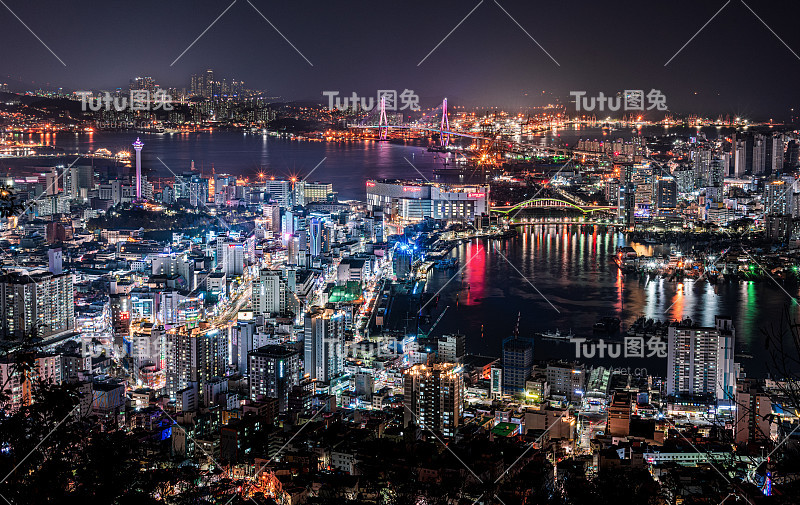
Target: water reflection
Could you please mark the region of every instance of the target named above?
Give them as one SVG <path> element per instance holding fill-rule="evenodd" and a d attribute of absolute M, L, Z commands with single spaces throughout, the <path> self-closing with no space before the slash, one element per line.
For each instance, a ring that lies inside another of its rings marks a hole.
<path fill-rule="evenodd" d="M 631 245 L 640 253 L 649 254 L 656 252 L 651 245 L 627 244 L 623 234 L 605 227 L 553 224 L 528 226 L 520 230 L 520 235 L 511 240 L 493 243 L 520 272 L 498 257 L 489 241 L 475 241 L 457 247 L 452 254 L 458 257 L 461 265 L 475 253 L 479 253 L 462 272 L 471 289 L 460 295 L 461 304 L 456 308 L 454 301 L 461 283 L 453 282 L 442 291 L 441 307 L 452 306 L 437 328 L 437 333 L 460 330 L 466 334 L 469 352 L 497 355 L 502 339 L 514 331 L 518 313 L 521 313 L 520 332 L 526 334 L 559 328 L 563 332 L 572 329 L 577 335 L 589 335 L 595 322 L 604 315 L 618 316 L 626 328 L 642 315 L 652 319 L 679 320 L 687 318 L 706 326 L 713 326 L 715 315 L 732 315 L 737 329 L 736 354 L 752 354 L 754 359 L 741 359 L 750 374 L 764 374 L 767 355 L 764 350 L 761 329 L 779 320 L 790 300 L 778 287 L 769 282 L 721 283 L 715 286 L 706 281 L 690 279 L 678 282 L 656 277 L 649 279 L 634 273 L 622 273 L 613 261 L 618 246 Z M 453 272 L 434 271 L 426 289 L 431 292 L 438 290 Z M 541 344 L 538 349 L 567 358 L 574 356 L 574 346 L 562 343 L 554 352 L 549 344 Z M 528 279 L 548 299 L 544 299 L 521 276 Z M 800 315 L 796 303 L 791 310 L 794 317 Z M 548 300 L 558 308 L 560 314 L 550 307 Z M 537 357 L 545 357 L 537 350 Z"/>

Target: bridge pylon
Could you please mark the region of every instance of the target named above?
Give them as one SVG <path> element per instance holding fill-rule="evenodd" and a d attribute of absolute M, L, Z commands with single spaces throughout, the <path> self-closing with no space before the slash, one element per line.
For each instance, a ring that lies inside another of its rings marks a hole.
<path fill-rule="evenodd" d="M 382 95 L 380 105 L 380 114 L 378 127 L 380 140 L 387 140 L 389 127 L 385 107 L 385 97 Z"/>
<path fill-rule="evenodd" d="M 450 134 L 445 132 L 449 132 L 450 128 L 448 116 L 447 111 L 447 98 L 444 98 L 442 105 L 442 117 L 440 129 L 440 146 L 445 147 L 449 145 L 450 139 Z"/>

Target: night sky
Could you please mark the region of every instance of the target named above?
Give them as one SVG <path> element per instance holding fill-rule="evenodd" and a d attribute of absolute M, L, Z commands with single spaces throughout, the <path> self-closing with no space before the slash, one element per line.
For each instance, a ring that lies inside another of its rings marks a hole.
<path fill-rule="evenodd" d="M 247 87 L 261 89 L 284 99 L 323 99 L 322 91 L 330 90 L 374 96 L 376 89 L 412 89 L 429 104 L 447 96 L 452 104 L 521 107 L 569 99 L 570 90 L 602 91 L 609 95 L 627 89 L 662 89 L 670 109 L 678 113 L 727 114 L 758 119 L 788 120 L 791 107 L 800 112 L 800 60 L 739 0 L 732 0 L 665 68 L 664 64 L 724 5 L 725 1 L 617 2 L 576 1 L 548 2 L 501 0 L 500 4 L 553 56 L 559 66 L 507 16 L 494 0 L 486 0 L 418 67 L 418 63 L 477 5 L 479 1 L 327 2 L 250 0 L 309 60 L 312 67 L 244 0 L 239 0 L 173 66 L 169 66 L 233 1 L 180 1 L 3 0 L 67 65 L 63 67 L 6 8 L 0 6 L 1 78 L 14 90 L 61 86 L 70 89 L 109 89 L 126 86 L 131 77 L 150 74 L 163 86 L 189 87 L 189 75 L 212 67 L 218 76 L 244 80 Z M 799 4 L 795 1 L 748 1 L 748 5 L 796 52 L 800 55 Z"/>

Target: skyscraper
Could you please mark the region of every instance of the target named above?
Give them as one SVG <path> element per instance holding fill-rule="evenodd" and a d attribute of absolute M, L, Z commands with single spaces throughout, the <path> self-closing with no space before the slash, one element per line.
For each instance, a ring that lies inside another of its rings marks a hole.
<path fill-rule="evenodd" d="M 309 237 L 309 246 L 311 256 L 316 257 L 322 255 L 322 236 L 323 222 L 318 218 L 311 218 L 309 229 L 310 232 Z"/>
<path fill-rule="evenodd" d="M 734 364 L 734 351 L 735 331 L 731 318 L 716 315 L 714 327 L 702 327 L 670 326 L 668 333 L 668 368 L 667 393 L 671 395 L 705 395 L 720 400 L 732 400 L 736 383 Z"/>
<path fill-rule="evenodd" d="M 55 274 L 49 272 L 33 273 L 8 272 L 0 276 L 0 333 L 7 338 L 20 338 L 35 331 L 41 338 L 75 329 L 73 280 L 71 273 Z"/>
<path fill-rule="evenodd" d="M 331 309 L 318 309 L 305 315 L 304 348 L 304 360 L 305 372 L 311 378 L 326 382 L 342 374 L 344 370 L 344 314 L 340 311 L 335 311 Z"/>
<path fill-rule="evenodd" d="M 752 171 L 753 175 L 764 175 L 767 168 L 767 138 L 757 133 L 753 138 L 752 165 Z"/>
<path fill-rule="evenodd" d="M 174 397 L 179 391 L 195 383 L 199 386 L 199 391 L 203 390 L 202 385 L 214 378 L 224 375 L 225 366 L 228 361 L 228 348 L 227 335 L 218 329 L 206 329 L 181 327 L 167 336 L 168 345 L 167 366 L 167 389 L 169 394 Z"/>
<path fill-rule="evenodd" d="M 526 379 L 530 376 L 533 364 L 533 342 L 529 339 L 515 337 L 511 337 L 504 340 L 502 350 L 503 376 L 503 389 L 505 394 L 516 394 L 524 391 Z"/>
<path fill-rule="evenodd" d="M 656 181 L 656 205 L 660 213 L 661 212 L 667 210 L 674 210 L 677 206 L 677 185 L 674 178 L 665 176 L 666 177 L 659 177 Z"/>
<path fill-rule="evenodd" d="M 268 345 L 250 352 L 248 356 L 249 363 L 248 370 L 249 378 L 250 398 L 255 401 L 260 396 L 278 399 L 278 411 L 283 412 L 287 411 L 289 393 L 294 386 L 299 385 L 300 373 L 300 360 L 298 351 L 290 347 L 279 345 Z"/>
<path fill-rule="evenodd" d="M 404 426 L 412 421 L 419 426 L 440 432 L 444 437 L 454 437 L 458 428 L 463 410 L 464 383 L 460 365 L 448 363 L 441 363 L 430 366 L 417 365 L 406 371 L 404 378 L 404 397 L 405 409 Z"/>
<path fill-rule="evenodd" d="M 465 354 L 466 340 L 466 336 L 461 334 L 452 334 L 439 337 L 438 344 L 438 356 L 440 361 L 448 363 L 461 363 Z"/>
<path fill-rule="evenodd" d="M 136 152 L 135 156 L 136 170 L 136 200 L 141 202 L 142 196 L 142 187 L 141 164 L 141 151 L 144 145 L 139 138 L 132 144 Z"/>

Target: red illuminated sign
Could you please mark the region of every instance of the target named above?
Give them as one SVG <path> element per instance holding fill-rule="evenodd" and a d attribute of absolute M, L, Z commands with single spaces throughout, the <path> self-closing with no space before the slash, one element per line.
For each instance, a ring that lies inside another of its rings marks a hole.
<path fill-rule="evenodd" d="M 366 182 L 367 187 L 374 187 L 376 183 L 369 181 Z"/>
<path fill-rule="evenodd" d="M 480 198 L 485 196 L 485 193 L 469 193 L 468 196 L 470 198 Z"/>
<path fill-rule="evenodd" d="M 406 192 L 417 192 L 421 190 L 421 188 L 419 187 L 403 187 L 403 191 Z"/>

